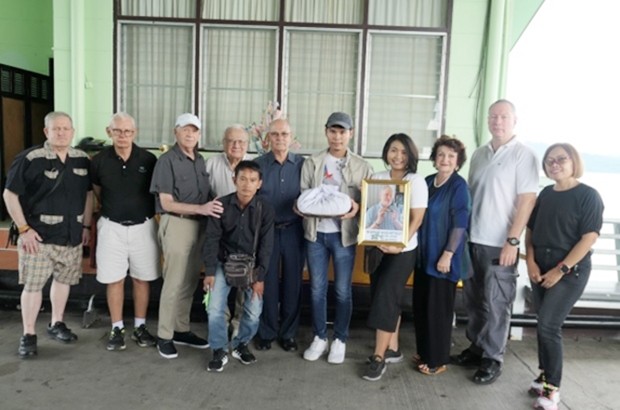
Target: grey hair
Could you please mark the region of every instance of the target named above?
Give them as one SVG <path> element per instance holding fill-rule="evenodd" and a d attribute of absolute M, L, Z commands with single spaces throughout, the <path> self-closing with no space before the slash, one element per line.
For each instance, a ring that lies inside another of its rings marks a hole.
<path fill-rule="evenodd" d="M 245 126 L 240 124 L 234 124 L 227 127 L 224 132 L 222 141 L 224 142 L 227 136 L 234 130 L 238 130 L 243 131 L 244 134 L 249 141 L 249 134 Z"/>
<path fill-rule="evenodd" d="M 111 118 L 109 123 L 109 127 L 112 128 L 113 124 L 118 120 L 130 120 L 134 129 L 136 128 L 136 122 L 134 117 L 129 114 L 125 112 L 118 112 L 113 114 Z"/>
<path fill-rule="evenodd" d="M 513 115 L 516 116 L 516 108 L 514 104 L 510 101 L 506 99 L 500 99 L 496 101 L 489 106 L 489 113 L 494 106 L 499 104 L 502 103 L 507 104 L 510 108 L 512 112 Z"/>
<path fill-rule="evenodd" d="M 45 128 L 49 128 L 51 122 L 58 118 L 59 118 L 63 117 L 68 118 L 71 123 L 72 127 L 73 126 L 73 122 L 71 116 L 65 112 L 59 111 L 53 111 L 49 113 L 44 117 L 44 124 Z"/>

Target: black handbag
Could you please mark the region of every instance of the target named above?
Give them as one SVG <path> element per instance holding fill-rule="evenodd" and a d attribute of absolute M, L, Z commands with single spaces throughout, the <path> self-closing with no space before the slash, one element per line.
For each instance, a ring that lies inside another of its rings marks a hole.
<path fill-rule="evenodd" d="M 226 256 L 226 260 L 224 264 L 224 270 L 226 282 L 230 286 L 244 289 L 250 287 L 257 279 L 255 268 L 256 258 L 255 256 L 258 242 L 258 238 L 261 224 L 261 214 L 262 206 L 261 202 L 257 201 L 257 218 L 254 238 L 252 255 L 241 253 L 231 253 Z"/>

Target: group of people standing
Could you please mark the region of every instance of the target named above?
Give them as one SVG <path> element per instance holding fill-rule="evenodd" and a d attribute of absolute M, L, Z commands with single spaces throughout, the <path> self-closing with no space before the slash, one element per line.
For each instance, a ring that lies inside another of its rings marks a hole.
<path fill-rule="evenodd" d="M 590 251 L 601 229 L 603 205 L 598 192 L 578 181 L 584 170 L 578 153 L 570 144 L 554 144 L 543 154 L 542 171 L 555 183 L 538 194 L 539 170 L 535 154 L 515 137 L 516 114 L 514 104 L 501 99 L 490 106 L 487 120 L 492 139 L 472 154 L 468 182 L 458 173 L 467 159 L 463 142 L 444 135 L 433 144 L 430 158 L 437 172 L 425 178 L 418 174 L 418 148 L 407 134 L 390 135 L 381 154 L 387 170 L 374 173 L 370 164 L 348 148 L 355 129 L 350 115 L 336 111 L 324 125 L 328 148 L 306 158 L 288 151 L 293 138 L 288 120 L 274 119 L 267 132 L 271 151 L 251 161 L 247 157 L 249 136 L 243 125 L 228 126 L 222 139 L 224 151 L 205 160 L 197 150 L 202 125 L 194 114 L 180 114 L 173 129 L 177 144 L 158 158 L 134 143 L 138 131 L 133 117 L 124 113 L 113 114 L 106 131 L 113 143 L 90 159 L 85 153 L 70 146 L 75 131 L 68 114 L 54 111 L 45 117 L 46 143 L 19 153 L 9 171 L 4 196 L 8 211 L 19 229 L 19 278 L 24 287 L 21 298 L 24 332 L 17 351 L 23 359 L 37 354 L 35 323 L 41 304 L 43 287 L 51 275 L 52 319 L 46 330 L 51 338 L 67 343 L 78 339 L 62 320 L 70 286 L 81 279 L 81 250 L 91 237 L 94 192 L 101 206 L 97 226 L 97 280 L 107 285 L 107 300 L 112 323 L 107 350 L 125 350 L 125 325 L 123 321 L 124 282 L 128 271 L 133 283 L 134 323 L 131 338 L 141 347 L 156 346 L 162 358 L 177 358 L 176 344 L 214 351 L 206 370 L 221 372 L 228 361 L 229 346 L 233 357 L 245 365 L 257 361 L 248 346 L 254 338 L 256 350 L 268 350 L 275 340 L 286 351 L 296 351 L 304 262 L 310 273 L 313 340 L 302 356 L 312 362 L 325 354 L 332 365 L 344 362 L 352 309 L 351 284 L 357 242 L 361 183 L 363 179 L 404 180 L 410 184 L 409 239 L 406 246 L 379 245 L 381 260 L 370 273 L 371 305 L 367 325 L 376 330 L 375 347 L 362 378 L 373 381 L 383 377 L 387 364 L 404 360 L 399 345 L 402 300 L 407 280 L 415 269 L 413 306 L 416 341 L 415 368 L 427 376 L 443 373 L 449 363 L 478 367 L 472 379 L 477 384 L 493 383 L 501 374 L 516 286 L 520 239 L 524 230 L 526 259 L 537 313 L 540 375 L 530 387 L 538 396 L 536 406 L 546 409 L 557 407 L 562 368 L 561 325 L 583 291 L 590 272 Z M 301 214 L 294 204 L 302 191 L 324 184 L 334 185 L 351 199 L 350 211 L 332 218 Z M 230 288 L 224 276 L 223 263 L 230 253 L 256 254 L 256 281 L 246 289 L 238 289 L 234 313 L 228 310 Z M 458 355 L 450 358 L 451 333 L 457 281 L 463 280 L 468 317 L 467 336 L 472 345 Z M 212 295 L 208 307 L 208 341 L 190 331 L 190 311 L 202 265 L 206 268 L 202 287 Z M 156 337 L 145 327 L 151 281 L 163 277 Z M 335 310 L 333 337 L 327 335 L 328 264 L 331 258 L 334 272 Z"/>

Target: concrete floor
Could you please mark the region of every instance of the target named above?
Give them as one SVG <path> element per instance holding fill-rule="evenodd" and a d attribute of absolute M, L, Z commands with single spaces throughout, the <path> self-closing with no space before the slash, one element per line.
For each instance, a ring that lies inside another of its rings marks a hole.
<path fill-rule="evenodd" d="M 39 356 L 31 360 L 20 360 L 16 354 L 22 324 L 19 312 L 0 310 L 0 409 L 260 409 L 511 409 L 530 409 L 534 400 L 526 394 L 529 383 L 537 374 L 536 343 L 530 329 L 523 340 L 509 342 L 503 374 L 493 385 L 479 386 L 469 381 L 473 371 L 451 366 L 447 372 L 437 376 L 425 376 L 415 371 L 409 361 L 391 365 L 380 381 L 371 383 L 361 379 L 365 359 L 372 351 L 373 334 L 360 319 L 351 325 L 351 337 L 347 345 L 347 359 L 343 365 L 329 365 L 324 358 L 312 363 L 302 360 L 301 352 L 286 353 L 275 344 L 268 352 L 255 352 L 258 359 L 255 365 L 245 366 L 231 358 L 223 373 L 207 373 L 204 366 L 211 352 L 179 347 L 179 358 L 172 360 L 161 359 L 154 348 L 139 348 L 127 337 L 127 350 L 120 352 L 108 352 L 105 348 L 109 318 L 105 317 L 92 328 L 81 329 L 82 311 L 69 311 L 65 321 L 80 337 L 74 345 L 63 345 L 46 337 L 45 327 L 50 313 L 42 312 L 38 320 Z M 571 330 L 565 333 L 565 358 L 561 408 L 578 410 L 605 409 L 620 409 L 620 336 L 617 331 L 591 332 Z M 411 323 L 405 323 L 401 345 L 407 359 L 415 352 Z M 311 340 L 311 329 L 305 318 L 298 339 L 303 350 Z M 462 327 L 455 330 L 453 352 L 460 352 L 467 344 Z M 204 337 L 205 323 L 193 323 L 193 330 Z M 156 323 L 150 320 L 150 329 L 156 329 Z"/>

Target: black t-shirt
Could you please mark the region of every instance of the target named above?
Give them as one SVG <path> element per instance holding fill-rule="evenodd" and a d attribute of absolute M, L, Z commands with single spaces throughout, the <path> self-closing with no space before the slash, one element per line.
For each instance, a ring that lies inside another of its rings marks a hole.
<path fill-rule="evenodd" d="M 117 222 L 130 221 L 138 222 L 143 221 L 154 216 L 155 210 L 155 198 L 149 191 L 151 179 L 157 158 L 150 152 L 133 144 L 131 154 L 126 162 L 116 154 L 114 147 L 107 147 L 92 158 L 91 165 L 91 179 L 93 184 L 101 187 L 101 215 Z"/>
<path fill-rule="evenodd" d="M 82 240 L 82 233 L 83 215 L 87 193 L 91 188 L 89 173 L 89 160 L 87 154 L 77 149 L 69 148 L 64 163 L 58 157 L 47 141 L 44 145 L 36 146 L 17 155 L 7 174 L 6 189 L 18 195 L 21 207 L 27 222 L 42 238 L 42 243 L 66 246 L 78 246 Z"/>
<path fill-rule="evenodd" d="M 594 189 L 581 183 L 573 188 L 566 191 L 555 191 L 552 185 L 544 188 L 538 197 L 535 206 L 528 223 L 528 228 L 532 230 L 532 242 L 535 248 L 540 247 L 559 249 L 569 252 L 584 234 L 592 232 L 600 233 L 602 225 L 602 217 L 604 206 L 599 193 Z"/>

